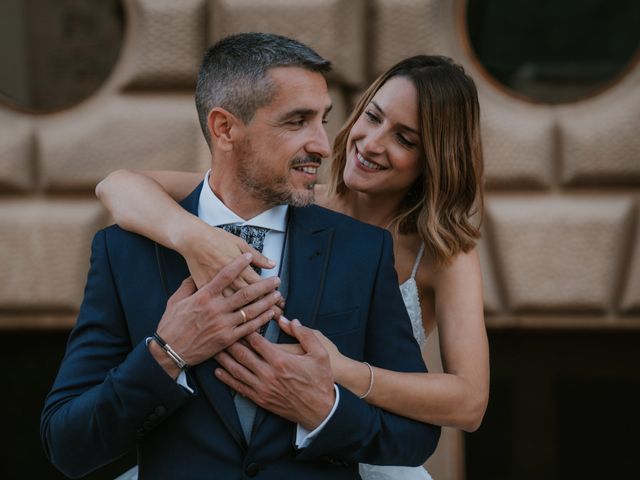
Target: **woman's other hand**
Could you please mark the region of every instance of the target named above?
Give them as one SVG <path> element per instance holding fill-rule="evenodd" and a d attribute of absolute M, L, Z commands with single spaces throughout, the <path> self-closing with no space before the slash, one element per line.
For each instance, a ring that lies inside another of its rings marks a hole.
<path fill-rule="evenodd" d="M 334 343 L 318 330 L 314 329 L 310 329 L 323 346 L 329 355 L 333 375 L 335 383 L 341 383 L 340 380 L 343 376 L 345 371 L 348 367 L 349 362 L 355 362 L 340 353 Z M 299 344 L 278 344 L 278 347 L 288 352 L 302 355 L 305 353 Z M 278 324 L 282 331 L 288 335 L 292 336 L 291 322 L 282 315 L 278 320 Z M 309 328 L 303 326 L 301 328 Z"/>

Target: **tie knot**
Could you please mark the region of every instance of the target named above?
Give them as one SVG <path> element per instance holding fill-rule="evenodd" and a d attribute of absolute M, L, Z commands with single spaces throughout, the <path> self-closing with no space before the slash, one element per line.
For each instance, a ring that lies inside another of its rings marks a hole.
<path fill-rule="evenodd" d="M 227 224 L 219 226 L 224 230 L 240 238 L 255 249 L 261 253 L 263 249 L 265 236 L 268 231 L 267 228 L 248 225 Z"/>

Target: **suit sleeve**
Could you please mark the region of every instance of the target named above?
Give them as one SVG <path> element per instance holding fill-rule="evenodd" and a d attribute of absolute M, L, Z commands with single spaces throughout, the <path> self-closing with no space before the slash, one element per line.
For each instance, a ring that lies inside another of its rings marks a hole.
<path fill-rule="evenodd" d="M 333 416 L 310 445 L 298 453 L 298 460 L 322 459 L 334 463 L 349 463 L 356 462 L 383 465 L 398 465 L 415 466 L 422 465 L 436 448 L 441 428 L 396 415 L 368 404 L 346 389 L 340 387 L 340 401 Z M 413 335 L 412 328 L 398 286 L 397 276 L 393 262 L 392 240 L 388 232 L 383 232 L 382 249 L 373 292 L 371 297 L 365 347 L 365 360 L 375 366 L 395 371 L 426 372 L 420 349 Z"/>
<path fill-rule="evenodd" d="M 105 231 L 100 231 L 95 235 L 92 247 L 91 265 L 77 322 L 69 337 L 66 353 L 51 391 L 46 399 L 41 419 L 41 435 L 46 454 L 54 465 L 69 477 L 79 477 L 119 457 L 135 446 L 136 439 L 152 429 L 187 400 L 190 395 L 170 378 L 151 356 L 145 341 L 132 345 L 110 266 Z"/>

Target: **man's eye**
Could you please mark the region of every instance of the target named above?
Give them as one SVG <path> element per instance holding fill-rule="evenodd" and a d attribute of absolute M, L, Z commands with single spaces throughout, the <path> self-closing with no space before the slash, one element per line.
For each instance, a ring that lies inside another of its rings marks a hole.
<path fill-rule="evenodd" d="M 288 122 L 287 123 L 287 124 L 298 127 L 301 127 L 305 124 L 305 120 L 303 119 L 300 119 L 296 120 L 292 120 Z"/>

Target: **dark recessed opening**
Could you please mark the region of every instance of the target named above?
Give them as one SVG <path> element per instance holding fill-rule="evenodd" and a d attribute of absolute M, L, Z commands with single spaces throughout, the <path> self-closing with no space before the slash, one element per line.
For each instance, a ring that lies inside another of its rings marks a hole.
<path fill-rule="evenodd" d="M 491 395 L 487 412 L 480 430 L 465 436 L 467 480 L 556 480 L 592 478 L 621 479 L 640 478 L 640 466 L 635 459 L 637 452 L 637 427 L 640 423 L 640 373 L 638 351 L 640 332 L 564 331 L 543 332 L 529 331 L 492 331 L 490 335 L 491 359 Z"/>
<path fill-rule="evenodd" d="M 2 457 L 0 464 L 0 479 L 62 479 L 67 478 L 48 462 L 40 440 L 39 425 L 40 417 L 45 397 L 52 385 L 65 351 L 68 332 L 22 332 L 0 331 L 0 361 L 4 367 L 0 370 L 0 384 L 4 386 L 4 391 L 0 398 L 3 432 L 0 442 Z M 83 478 L 89 480 L 111 480 L 135 464 L 135 451 Z"/>
<path fill-rule="evenodd" d="M 466 20 L 471 49 L 488 74 L 510 90 L 535 101 L 547 103 L 571 102 L 594 94 L 616 80 L 638 56 L 640 44 L 640 3 L 636 0 L 467 0 Z"/>
<path fill-rule="evenodd" d="M 93 2 L 74 0 L 1 0 L 0 5 L 0 99 L 17 108 L 29 111 L 45 112 L 70 107 L 91 96 L 107 79 L 117 62 L 124 36 L 124 13 L 120 0 L 108 0 Z"/>

